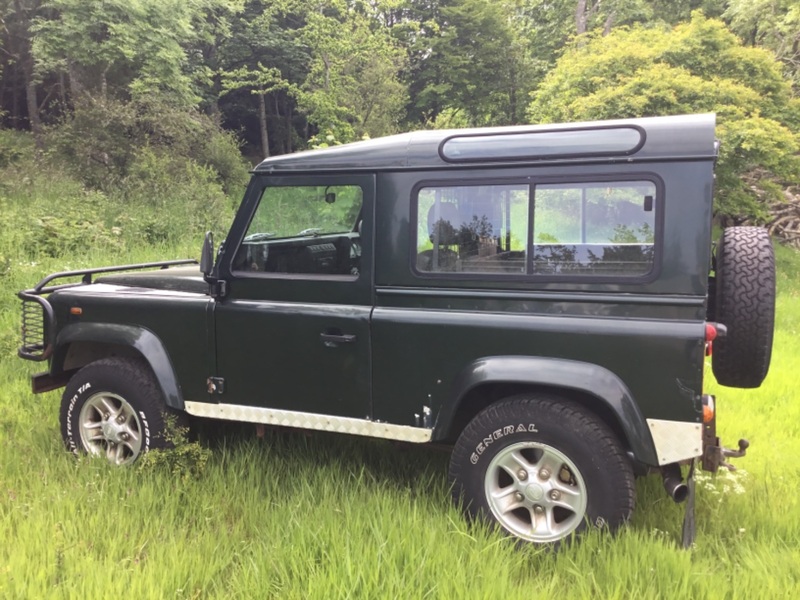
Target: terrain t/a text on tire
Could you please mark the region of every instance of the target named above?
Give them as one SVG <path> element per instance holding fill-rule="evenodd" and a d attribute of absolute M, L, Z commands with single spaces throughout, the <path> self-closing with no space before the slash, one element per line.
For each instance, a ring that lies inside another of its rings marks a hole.
<path fill-rule="evenodd" d="M 705 114 L 598 122 L 418 132 L 267 159 L 257 166 L 227 237 L 216 253 L 210 233 L 204 242 L 202 268 L 192 259 L 54 273 L 20 294 L 23 305 L 21 357 L 48 365 L 32 379 L 34 393 L 65 387 L 61 409 L 61 433 L 70 451 L 94 455 L 115 465 L 130 465 L 151 449 L 169 447 L 169 422 L 184 423 L 191 417 L 328 431 L 453 448 L 449 472 L 454 498 L 470 519 L 483 519 L 521 542 L 558 546 L 592 527 L 617 529 L 631 517 L 635 499 L 634 475 L 660 471 L 669 497 L 693 507 L 693 487 L 684 479 L 688 464 L 715 470 L 746 450 L 728 451 L 716 435 L 716 411 L 724 402 L 704 393 L 705 361 L 709 353 L 719 384 L 736 387 L 758 387 L 767 375 L 771 355 L 775 283 L 773 250 L 764 229 L 738 227 L 726 229 L 716 246 L 712 240 L 712 189 L 717 150 L 714 115 Z"/>

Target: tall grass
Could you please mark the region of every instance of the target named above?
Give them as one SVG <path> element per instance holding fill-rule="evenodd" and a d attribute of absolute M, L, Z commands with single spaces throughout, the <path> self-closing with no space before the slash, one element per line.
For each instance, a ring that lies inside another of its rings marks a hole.
<path fill-rule="evenodd" d="M 149 245 L 130 239 L 116 246 L 90 244 L 55 256 L 24 253 L 20 229 L 0 233 L 0 597 L 5 598 L 461 598 L 788 598 L 800 596 L 800 391 L 800 255 L 779 247 L 779 299 L 773 363 L 767 382 L 759 390 L 733 390 L 716 386 L 708 369 L 708 390 L 718 395 L 719 433 L 730 446 L 744 436 L 753 443 L 738 472 L 699 479 L 696 546 L 686 552 L 678 547 L 683 508 L 668 500 L 657 478 L 642 478 L 637 482 L 638 506 L 631 524 L 613 537 L 593 531 L 579 543 L 556 554 L 533 547 L 519 548 L 495 532 L 467 524 L 450 502 L 445 474 L 448 456 L 440 451 L 335 435 L 276 430 L 259 439 L 250 427 L 233 428 L 211 438 L 209 463 L 197 474 L 175 473 L 159 461 L 144 468 L 113 469 L 102 460 L 77 459 L 63 450 L 58 427 L 59 392 L 32 396 L 27 377 L 39 367 L 15 358 L 19 306 L 13 294 L 46 273 L 64 268 L 197 255 L 201 237 L 197 232 Z M 15 222 L 24 223 L 30 208 L 7 191 L 0 194 L 5 219 L 13 210 Z M 43 210 L 58 201 L 57 186 L 50 196 L 40 191 L 35 204 Z"/>

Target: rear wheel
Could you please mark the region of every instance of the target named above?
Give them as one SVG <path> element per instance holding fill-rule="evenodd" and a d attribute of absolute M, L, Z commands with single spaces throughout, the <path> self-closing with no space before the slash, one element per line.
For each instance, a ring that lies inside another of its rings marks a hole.
<path fill-rule="evenodd" d="M 760 386 L 769 371 L 773 336 L 775 305 L 775 264 L 774 253 L 768 233 L 765 229 L 754 227 L 732 227 L 724 230 L 716 252 L 715 319 L 727 327 L 727 335 L 714 341 L 712 357 L 712 368 L 717 381 L 722 385 L 741 388 L 752 388 Z"/>
<path fill-rule="evenodd" d="M 487 408 L 472 420 L 458 439 L 452 455 L 450 470 L 454 499 L 461 503 L 469 517 L 487 519 L 521 540 L 541 544 L 556 544 L 584 530 L 588 525 L 615 529 L 629 519 L 634 507 L 634 479 L 631 464 L 615 436 L 603 422 L 577 404 L 549 395 L 525 395 L 510 398 Z"/>
<path fill-rule="evenodd" d="M 71 451 L 105 457 L 113 465 L 125 465 L 133 463 L 143 454 L 152 449 L 168 447 L 169 443 L 166 437 L 166 419 L 167 409 L 161 392 L 150 369 L 143 361 L 133 359 L 109 358 L 94 362 L 80 369 L 71 379 L 64 392 L 61 408 L 61 432 L 66 445 Z"/>

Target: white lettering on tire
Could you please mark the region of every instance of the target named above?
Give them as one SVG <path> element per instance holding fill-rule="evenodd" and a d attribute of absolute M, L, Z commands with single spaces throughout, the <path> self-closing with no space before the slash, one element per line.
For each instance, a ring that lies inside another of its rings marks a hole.
<path fill-rule="evenodd" d="M 67 418 L 66 423 L 67 435 L 69 442 L 69 447 L 72 452 L 78 452 L 78 448 L 73 436 L 72 423 L 72 418 L 75 406 L 80 395 L 84 393 L 87 390 L 91 388 L 91 384 L 87 382 L 79 388 L 75 395 L 70 400 L 67 411 Z"/>
<path fill-rule="evenodd" d="M 144 445 L 143 452 L 147 452 L 149 450 L 150 442 L 150 433 L 149 426 L 146 415 L 143 411 L 139 411 L 140 418 L 144 432 Z"/>
<path fill-rule="evenodd" d="M 480 457 L 492 443 L 508 435 L 516 433 L 539 433 L 534 423 L 529 424 L 507 425 L 500 429 L 497 429 L 487 436 L 476 446 L 475 451 L 471 454 L 470 459 L 471 464 L 477 464 Z"/>

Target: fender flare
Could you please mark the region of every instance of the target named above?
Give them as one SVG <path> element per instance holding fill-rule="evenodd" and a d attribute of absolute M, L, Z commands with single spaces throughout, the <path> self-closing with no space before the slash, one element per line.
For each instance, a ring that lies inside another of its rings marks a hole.
<path fill-rule="evenodd" d="M 58 333 L 51 365 L 51 371 L 61 370 L 69 345 L 75 342 L 95 342 L 130 347 L 140 354 L 150 367 L 164 396 L 167 407 L 184 410 L 184 399 L 168 354 L 161 340 L 151 331 L 142 327 L 103 323 L 74 323 L 66 326 Z"/>
<path fill-rule="evenodd" d="M 564 389 L 579 392 L 586 396 L 594 399 L 614 414 L 625 436 L 625 440 L 633 453 L 635 459 L 646 464 L 659 465 L 657 455 L 647 423 L 626 385 L 614 373 L 603 367 L 594 364 L 571 360 L 536 357 L 508 356 L 492 356 L 476 360 L 463 369 L 453 382 L 452 402 L 445 405 L 438 416 L 434 430 L 434 439 L 443 439 L 447 434 L 466 395 L 477 386 L 496 383 L 526 384 L 540 387 Z"/>

